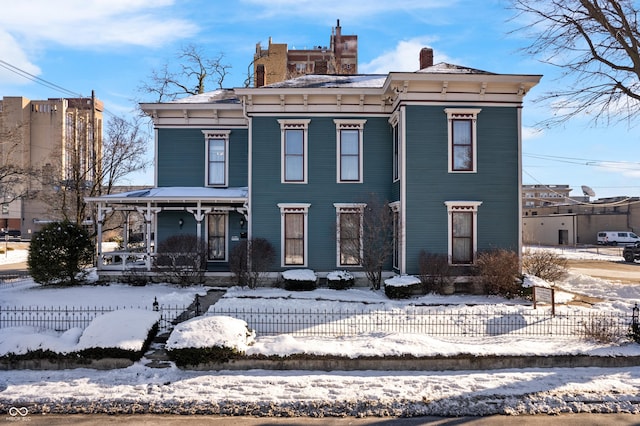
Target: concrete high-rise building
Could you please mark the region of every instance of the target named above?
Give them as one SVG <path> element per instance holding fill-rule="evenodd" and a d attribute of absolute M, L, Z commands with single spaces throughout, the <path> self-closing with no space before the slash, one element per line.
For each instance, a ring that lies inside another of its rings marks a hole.
<path fill-rule="evenodd" d="M 93 96 L 86 98 L 50 98 L 46 100 L 32 100 L 22 97 L 3 97 L 0 101 L 0 167 L 10 164 L 20 169 L 34 172 L 33 176 L 22 178 L 22 184 L 14 184 L 12 188 L 4 188 L 4 200 L 0 200 L 0 229 L 20 230 L 23 238 L 29 238 L 32 233 L 38 231 L 45 222 L 63 219 L 60 207 L 48 201 L 56 197 L 45 197 L 78 184 L 86 185 L 101 177 L 103 117 L 103 104 Z M 26 191 L 28 195 L 9 202 L 12 194 L 22 194 Z"/>
<path fill-rule="evenodd" d="M 336 27 L 332 29 L 329 46 L 314 46 L 309 49 L 288 49 L 287 44 L 273 44 L 270 36 L 267 49 L 263 49 L 260 44 L 256 44 L 256 51 L 253 64 L 254 74 L 254 86 L 259 87 L 283 81 L 298 76 L 308 74 L 339 74 L 344 75 L 357 74 L 357 66 L 358 62 L 357 53 L 357 35 L 342 35 L 339 19 Z"/>

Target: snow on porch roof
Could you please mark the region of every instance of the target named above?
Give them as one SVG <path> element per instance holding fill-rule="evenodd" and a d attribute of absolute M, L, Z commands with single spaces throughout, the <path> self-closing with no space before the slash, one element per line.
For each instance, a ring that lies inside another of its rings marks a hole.
<path fill-rule="evenodd" d="M 226 188 L 192 187 L 158 187 L 107 195 L 99 197 L 86 198 L 89 202 L 114 202 L 121 203 L 144 202 L 174 202 L 187 201 L 192 202 L 196 201 L 233 202 L 243 202 L 247 200 L 248 187 Z"/>

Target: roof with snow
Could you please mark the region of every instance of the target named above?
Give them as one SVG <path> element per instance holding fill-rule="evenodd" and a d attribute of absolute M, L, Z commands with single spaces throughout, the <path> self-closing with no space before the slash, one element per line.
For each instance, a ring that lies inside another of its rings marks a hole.
<path fill-rule="evenodd" d="M 116 202 L 120 203 L 149 202 L 194 201 L 200 200 L 205 201 L 212 201 L 243 202 L 247 200 L 248 187 L 224 188 L 198 187 L 156 187 L 151 188 L 101 196 L 97 197 L 87 198 L 88 201 L 99 202 Z"/>
<path fill-rule="evenodd" d="M 220 104 L 225 103 L 240 103 L 239 99 L 233 89 L 218 89 L 218 90 L 207 92 L 178 99 L 167 102 L 168 104 L 197 103 L 216 103 Z"/>
<path fill-rule="evenodd" d="M 439 63 L 419 70 L 415 72 L 420 73 L 447 74 L 479 74 L 494 75 L 498 75 L 498 74 L 490 72 L 462 66 L 446 63 Z"/>

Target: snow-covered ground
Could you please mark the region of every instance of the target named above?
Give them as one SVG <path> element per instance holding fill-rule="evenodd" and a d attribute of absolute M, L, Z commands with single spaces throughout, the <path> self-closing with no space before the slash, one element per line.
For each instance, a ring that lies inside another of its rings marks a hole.
<path fill-rule="evenodd" d="M 466 415 L 583 412 L 640 412 L 640 368 L 538 368 L 505 370 L 440 372 L 416 371 L 214 371 L 208 372 L 181 370 L 175 367 L 160 369 L 147 367 L 148 360 L 144 359 L 127 368 L 105 371 L 82 369 L 55 371 L 0 371 L 0 412 L 7 412 L 10 407 L 25 407 L 31 412 L 162 412 L 262 415 L 367 416 Z M 506 336 L 476 339 L 439 339 L 418 335 L 388 333 L 364 338 L 327 339 L 285 336 L 251 336 L 247 352 L 284 355 L 303 351 L 346 356 L 411 354 L 420 356 L 440 354 L 453 355 L 463 353 L 479 355 L 580 354 L 625 356 L 640 356 L 640 345 L 633 343 L 601 344 L 574 339 L 527 338 Z M 65 289 L 44 289 L 27 280 L 0 286 L 0 307 L 22 305 L 148 305 L 156 297 L 165 304 L 186 304 L 206 288 L 184 289 L 166 285 L 135 287 L 119 285 Z M 426 296 L 408 301 L 391 301 L 382 293 L 360 288 L 343 291 L 320 289 L 313 292 L 288 292 L 276 289 L 247 290 L 233 287 L 216 306 L 286 305 L 291 308 L 308 305 L 375 304 L 387 308 L 400 308 L 408 303 L 481 305 L 485 309 L 531 309 L 530 304 L 491 297 L 469 296 Z M 599 311 L 629 311 L 640 299 L 640 285 L 622 285 L 582 275 L 570 274 L 564 282 L 556 284 L 562 302 L 570 301 L 574 293 L 588 294 L 593 290 L 606 300 L 590 308 Z M 47 342 L 63 339 L 71 346 L 82 339 L 82 330 L 74 333 L 41 333 Z M 10 335 L 14 350 L 26 336 L 24 329 L 11 331 L 0 329 L 0 351 Z M 170 342 L 179 346 L 192 339 L 194 327 L 188 333 L 171 335 Z M 564 252 L 567 257 L 611 259 L 608 255 Z M 38 330 L 31 330 L 29 340 L 37 338 Z M 589 309 L 562 305 L 559 309 Z M 209 324 L 204 329 L 220 329 Z"/>

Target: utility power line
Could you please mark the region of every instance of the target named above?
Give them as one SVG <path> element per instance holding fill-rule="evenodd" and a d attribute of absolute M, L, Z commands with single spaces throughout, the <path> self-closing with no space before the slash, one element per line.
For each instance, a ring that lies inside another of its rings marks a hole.
<path fill-rule="evenodd" d="M 76 97 L 84 97 L 83 95 L 72 91 L 62 87 L 56 84 L 43 79 L 32 74 L 1 59 L 0 60 L 0 67 L 1 67 L 22 77 L 37 83 L 54 90 L 64 93 L 69 96 Z"/>

